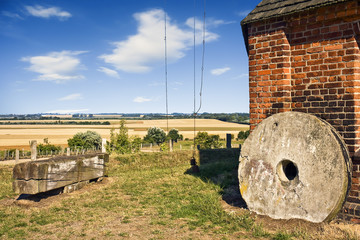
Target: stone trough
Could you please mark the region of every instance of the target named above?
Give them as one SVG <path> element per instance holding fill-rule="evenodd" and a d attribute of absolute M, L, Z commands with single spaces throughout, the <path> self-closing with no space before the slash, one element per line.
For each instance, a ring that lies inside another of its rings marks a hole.
<path fill-rule="evenodd" d="M 13 190 L 18 194 L 35 194 L 45 192 L 56 189 L 64 188 L 64 192 L 70 192 L 80 188 L 90 181 L 98 179 L 107 175 L 106 168 L 106 164 L 109 159 L 109 154 L 88 154 L 90 155 L 72 156 L 62 156 L 40 161 L 33 161 L 16 164 L 13 170 L 13 176 L 14 180 L 13 185 Z"/>

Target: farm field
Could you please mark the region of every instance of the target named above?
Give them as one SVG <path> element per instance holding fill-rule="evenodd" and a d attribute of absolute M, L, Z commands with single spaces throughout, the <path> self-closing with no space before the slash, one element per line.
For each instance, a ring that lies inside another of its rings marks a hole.
<path fill-rule="evenodd" d="M 109 139 L 110 135 L 110 131 L 112 128 L 119 129 L 119 120 L 105 120 L 110 122 L 112 125 L 68 125 L 64 124 L 54 125 L 43 124 L 29 125 L 25 124 L 13 125 L 0 125 L 0 150 L 12 148 L 29 149 L 29 140 L 36 140 L 40 143 L 42 143 L 44 138 L 48 138 L 49 142 L 56 145 L 66 146 L 68 139 L 78 132 L 84 132 L 88 130 L 96 131 L 98 133 L 104 138 Z M 229 123 L 213 119 L 196 119 L 196 132 L 201 131 L 206 131 L 210 134 L 219 134 L 221 138 L 224 138 L 228 132 L 237 136 L 238 132 L 249 129 L 249 126 L 244 124 Z M 160 127 L 166 131 L 167 125 L 167 120 L 127 120 L 126 125 L 129 130 L 129 136 L 137 136 L 142 137 L 146 135 L 148 127 Z M 175 128 L 186 138 L 192 139 L 194 137 L 193 126 L 194 122 L 193 119 L 169 119 L 168 125 L 169 129 Z M 30 122 L 54 122 L 58 120 L 27 120 Z M 11 122 L 26 122 L 23 120 L 14 120 Z M 98 120 L 74 120 L 77 121 L 100 121 Z"/>

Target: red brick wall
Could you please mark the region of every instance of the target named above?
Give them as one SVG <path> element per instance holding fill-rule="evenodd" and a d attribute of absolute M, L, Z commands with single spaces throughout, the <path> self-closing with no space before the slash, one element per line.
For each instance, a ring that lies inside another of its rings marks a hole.
<path fill-rule="evenodd" d="M 313 114 L 332 124 L 342 136 L 348 147 L 353 161 L 353 176 L 351 190 L 347 201 L 360 204 L 360 66 L 360 52 L 359 48 L 360 40 L 360 2 L 356 1 L 349 2 L 297 13 L 289 16 L 281 17 L 255 23 L 248 24 L 249 60 L 250 119 L 251 130 L 265 118 L 273 114 L 286 111 L 298 111 Z"/>

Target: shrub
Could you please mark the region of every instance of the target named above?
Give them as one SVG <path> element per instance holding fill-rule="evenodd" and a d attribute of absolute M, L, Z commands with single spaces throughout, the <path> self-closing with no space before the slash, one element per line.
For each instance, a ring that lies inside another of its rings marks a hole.
<path fill-rule="evenodd" d="M 203 149 L 219 148 L 221 147 L 221 143 L 219 142 L 220 138 L 220 136 L 218 135 L 208 135 L 208 133 L 206 132 L 198 132 L 195 138 L 195 143 L 196 145 L 200 145 L 200 148 Z"/>
<path fill-rule="evenodd" d="M 240 131 L 238 134 L 238 139 L 245 139 L 249 136 L 250 132 L 250 130 L 246 130 L 248 131 Z"/>
<path fill-rule="evenodd" d="M 50 153 L 51 151 L 55 152 L 56 151 L 60 151 L 62 150 L 61 146 L 56 146 L 52 144 L 51 145 L 48 139 L 49 138 L 46 138 L 43 140 L 44 142 L 43 144 L 39 144 L 37 147 L 37 151 L 41 153 L 45 153 L 46 152 Z"/>
<path fill-rule="evenodd" d="M 108 140 L 106 147 L 107 152 L 110 153 L 115 152 L 121 154 L 136 152 L 140 152 L 141 142 L 142 142 L 140 138 L 136 137 L 130 139 L 128 135 L 128 129 L 125 125 L 125 120 L 121 120 L 120 123 L 119 132 L 115 134 L 115 128 L 111 129 L 110 136 L 110 143 Z"/>
<path fill-rule="evenodd" d="M 170 130 L 168 134 L 168 138 L 172 140 L 173 142 L 177 142 L 177 140 L 181 139 L 181 135 L 180 135 L 178 130 L 174 128 Z"/>
<path fill-rule="evenodd" d="M 73 148 L 77 147 L 84 148 L 94 148 L 94 147 L 98 149 L 101 147 L 102 140 L 100 135 L 97 132 L 93 131 L 89 131 L 85 132 L 80 132 L 74 135 L 73 138 L 67 139 L 69 147 Z"/>
<path fill-rule="evenodd" d="M 166 134 L 163 129 L 156 127 L 150 127 L 148 130 L 147 134 L 144 138 L 144 141 L 150 143 L 155 143 L 159 145 L 159 144 L 163 143 L 166 139 Z"/>

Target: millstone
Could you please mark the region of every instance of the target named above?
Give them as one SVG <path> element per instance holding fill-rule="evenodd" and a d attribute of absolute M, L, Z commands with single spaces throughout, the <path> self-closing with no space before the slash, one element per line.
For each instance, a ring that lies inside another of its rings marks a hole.
<path fill-rule="evenodd" d="M 294 218 L 303 219 L 313 222 L 329 221 L 335 217 L 344 204 L 348 191 L 351 185 L 351 163 L 346 145 L 333 127 L 326 122 L 312 115 L 298 112 L 287 112 L 273 115 L 260 123 L 245 141 L 241 151 L 239 169 L 239 177 L 240 191 L 250 210 L 262 215 L 267 215 L 276 219 L 289 219 Z"/>

